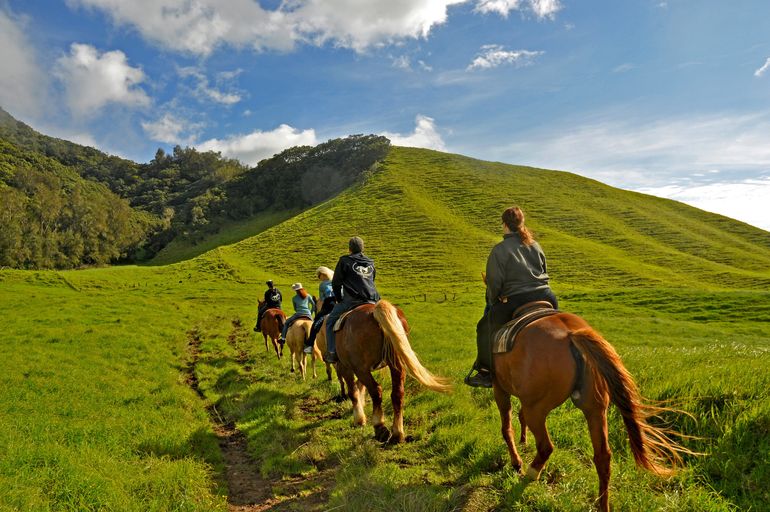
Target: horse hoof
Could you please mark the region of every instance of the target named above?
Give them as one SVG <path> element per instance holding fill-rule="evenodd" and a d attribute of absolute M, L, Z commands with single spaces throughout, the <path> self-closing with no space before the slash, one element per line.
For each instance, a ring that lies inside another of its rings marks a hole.
<path fill-rule="evenodd" d="M 290 372 L 293 373 L 296 371 L 292 368 L 291 370 L 290 368 Z"/>
<path fill-rule="evenodd" d="M 390 432 L 388 428 L 381 425 L 375 426 L 375 434 L 374 436 L 376 440 L 382 443 L 388 442 L 390 437 Z"/>
<path fill-rule="evenodd" d="M 390 438 L 388 441 L 388 444 L 393 445 L 399 444 L 404 442 L 405 438 L 403 434 L 400 434 L 394 433 Z"/>

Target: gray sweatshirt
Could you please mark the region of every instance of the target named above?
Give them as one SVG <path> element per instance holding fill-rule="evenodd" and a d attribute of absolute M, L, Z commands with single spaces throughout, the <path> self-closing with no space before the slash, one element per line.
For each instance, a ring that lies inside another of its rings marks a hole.
<path fill-rule="evenodd" d="M 523 244 L 518 233 L 504 234 L 503 240 L 493 248 L 487 261 L 486 270 L 486 280 L 487 286 L 486 299 L 488 304 L 494 304 L 502 297 L 535 291 L 539 289 L 548 288 L 549 277 L 547 273 L 546 258 L 541 248 L 537 242 L 527 245 Z"/>

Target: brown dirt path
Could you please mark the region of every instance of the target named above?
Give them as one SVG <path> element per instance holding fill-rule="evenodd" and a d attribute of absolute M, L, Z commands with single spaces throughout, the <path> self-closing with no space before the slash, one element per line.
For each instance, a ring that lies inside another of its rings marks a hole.
<path fill-rule="evenodd" d="M 309 477 L 289 477 L 269 479 L 262 478 L 259 465 L 249 454 L 246 436 L 233 423 L 222 418 L 214 405 L 209 404 L 205 407 L 209 414 L 213 430 L 218 439 L 225 467 L 225 478 L 228 490 L 228 511 L 235 512 L 286 511 L 291 510 L 316 511 L 325 510 L 335 479 L 334 468 L 324 468 Z M 206 398 L 199 386 L 195 368 L 200 354 L 201 336 L 197 329 L 192 329 L 187 333 L 188 343 L 188 360 L 185 370 L 187 383 L 204 402 Z M 235 341 L 242 326 L 234 321 L 230 341 Z M 303 413 L 312 414 L 312 410 L 303 410 Z M 238 357 L 239 361 L 242 365 L 245 358 Z"/>

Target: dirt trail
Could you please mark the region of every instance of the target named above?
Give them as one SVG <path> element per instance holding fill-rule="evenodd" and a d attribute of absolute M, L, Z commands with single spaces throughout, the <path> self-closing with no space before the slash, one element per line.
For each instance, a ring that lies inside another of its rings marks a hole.
<path fill-rule="evenodd" d="M 228 511 L 233 512 L 252 512 L 294 510 L 300 509 L 309 511 L 324 510 L 329 497 L 329 492 L 334 483 L 334 472 L 331 468 L 320 471 L 311 478 L 288 478 L 266 479 L 261 477 L 258 463 L 249 455 L 246 437 L 233 423 L 222 418 L 213 404 L 206 404 L 206 410 L 208 411 L 213 430 L 218 439 L 225 466 L 225 477 L 228 490 Z M 205 395 L 200 389 L 195 369 L 200 355 L 201 336 L 197 328 L 187 332 L 188 344 L 188 360 L 185 370 L 187 383 L 202 400 L 206 401 Z M 239 322 L 233 321 L 233 330 L 229 341 L 234 342 L 242 328 Z M 245 358 L 240 354 L 239 363 L 244 364 Z"/>

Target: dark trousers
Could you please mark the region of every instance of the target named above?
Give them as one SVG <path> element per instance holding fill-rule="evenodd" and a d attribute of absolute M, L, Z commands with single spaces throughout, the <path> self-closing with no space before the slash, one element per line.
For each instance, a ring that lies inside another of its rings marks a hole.
<path fill-rule="evenodd" d="M 365 302 L 344 301 L 334 305 L 333 309 L 327 316 L 326 326 L 327 346 L 327 352 L 336 352 L 336 343 L 335 338 L 334 325 L 341 315 L 347 311 L 365 303 Z"/>
<path fill-rule="evenodd" d="M 529 302 L 538 301 L 549 301 L 554 308 L 558 310 L 558 300 L 550 288 L 545 289 L 509 296 L 506 303 L 498 301 L 485 310 L 484 315 L 477 324 L 477 359 L 474 365 L 475 370 L 493 371 L 492 358 L 492 339 L 497 331 L 512 319 L 513 312 L 521 306 Z"/>
<path fill-rule="evenodd" d="M 334 297 L 327 297 L 322 304 L 321 310 L 317 313 L 308 338 L 305 342 L 305 346 L 313 346 L 317 335 L 321 328 L 321 326 L 326 315 L 331 312 L 335 304 Z"/>

